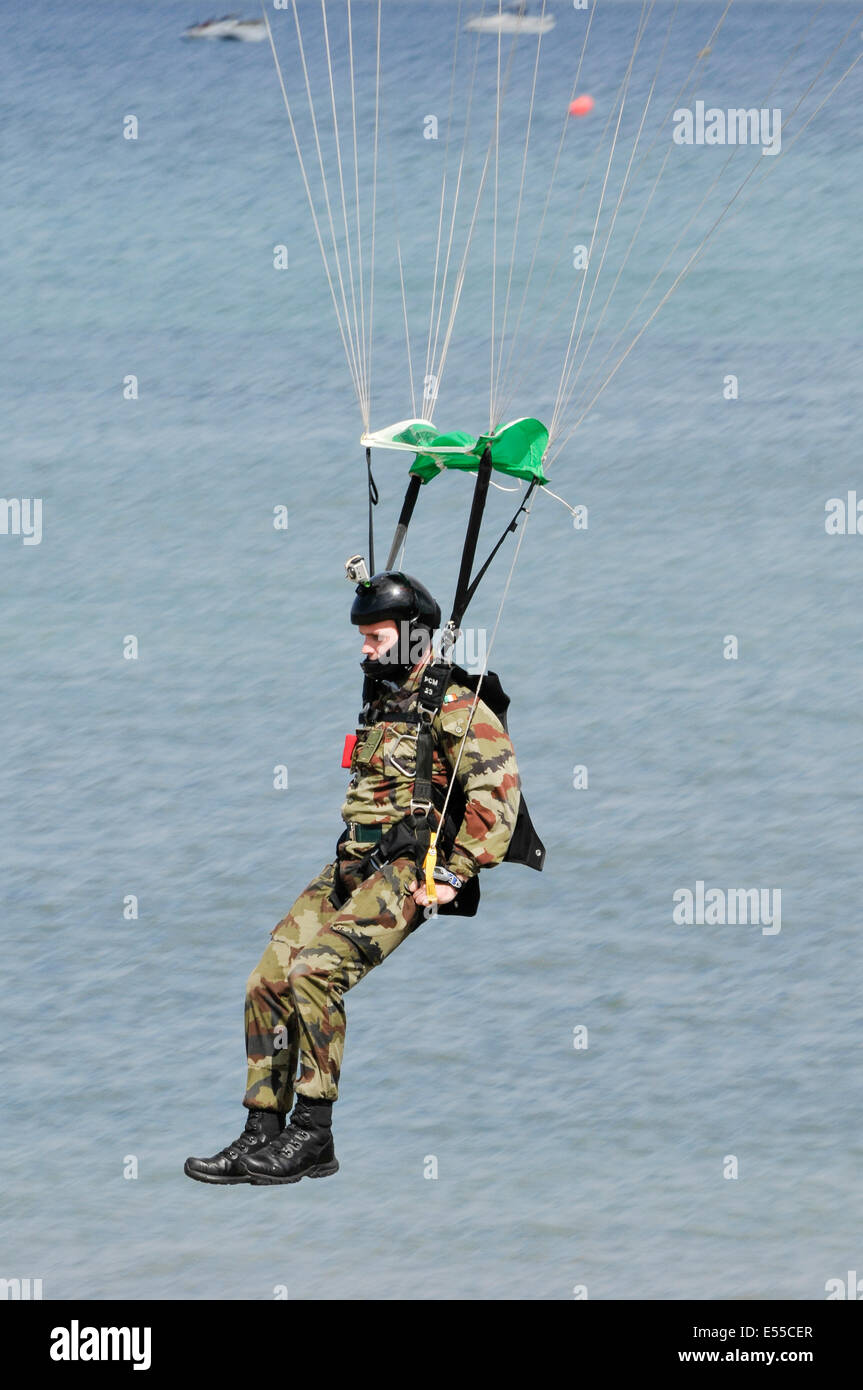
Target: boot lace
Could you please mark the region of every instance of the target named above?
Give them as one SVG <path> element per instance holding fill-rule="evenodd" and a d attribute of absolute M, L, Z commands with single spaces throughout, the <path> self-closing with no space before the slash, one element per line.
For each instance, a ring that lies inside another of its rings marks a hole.
<path fill-rule="evenodd" d="M 302 1147 L 303 1143 L 311 1137 L 310 1132 L 295 1125 L 292 1121 L 277 1139 L 272 1142 L 272 1147 L 285 1154 L 297 1154 Z"/>
<path fill-rule="evenodd" d="M 251 1113 L 244 1131 L 224 1152 L 229 1157 L 236 1157 L 251 1150 L 262 1147 L 271 1142 L 279 1136 L 268 1136 L 263 1130 L 261 1118 Z"/>

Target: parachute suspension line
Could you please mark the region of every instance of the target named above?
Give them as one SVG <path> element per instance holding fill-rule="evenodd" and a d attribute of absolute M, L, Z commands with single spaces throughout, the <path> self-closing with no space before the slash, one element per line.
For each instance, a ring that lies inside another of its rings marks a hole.
<path fill-rule="evenodd" d="M 433 406 L 440 380 L 433 375 L 433 367 L 436 357 L 444 301 L 454 238 L 456 219 L 466 155 L 481 37 L 479 32 L 475 40 L 473 65 L 468 92 L 462 148 L 458 168 L 439 301 L 437 297 L 438 272 L 447 175 L 450 129 L 452 122 L 458 43 L 457 31 L 451 78 L 450 108 L 441 195 L 438 233 L 429 324 L 423 403 L 423 416 L 429 405 Z M 483 0 L 481 15 L 485 12 L 486 0 Z M 459 29 L 461 13 L 461 0 L 459 0 Z"/>
<path fill-rule="evenodd" d="M 494 131 L 487 149 L 461 261 L 456 274 L 447 326 L 439 360 L 435 362 L 440 324 L 440 315 L 443 305 L 443 290 L 439 301 L 438 320 L 435 331 L 435 344 L 431 362 L 431 369 L 434 374 L 435 390 L 439 388 L 454 328 L 455 320 L 464 283 L 466 267 L 483 193 L 495 137 Z M 450 233 L 450 238 L 444 275 L 444 286 L 447 278 L 455 221 L 456 206 L 454 202 Z M 504 97 L 508 86 L 514 51 L 514 44 L 510 51 L 500 99 Z M 470 93 L 471 103 L 475 81 L 480 34 L 478 34 Z M 459 172 L 459 184 L 466 151 L 468 122 L 466 120 L 465 137 Z"/>
<path fill-rule="evenodd" d="M 373 508 L 379 503 L 379 494 L 371 470 L 371 449 L 367 446 L 365 453 L 367 471 L 368 493 L 369 556 L 369 567 L 371 575 L 375 573 L 374 556 L 374 533 Z"/>
<path fill-rule="evenodd" d="M 437 393 L 431 371 L 431 364 L 433 355 L 432 336 L 435 325 L 435 313 L 443 227 L 450 145 L 453 123 L 455 84 L 461 26 L 462 0 L 459 0 L 450 81 L 449 108 L 447 122 L 435 255 L 426 349 L 422 414 L 424 418 L 433 411 Z M 473 74 L 469 90 L 462 153 L 459 165 L 453 209 L 453 222 L 451 226 L 441 297 L 442 302 L 449 262 L 449 251 L 452 245 L 453 228 L 460 186 L 469 125 L 478 54 L 479 36 L 476 38 Z M 436 324 L 439 330 L 440 310 Z M 435 332 L 435 351 L 437 339 Z"/>
<path fill-rule="evenodd" d="M 695 58 L 686 78 L 680 90 L 674 98 L 667 110 L 657 129 L 655 137 L 642 155 L 641 160 L 636 163 L 633 178 L 638 173 L 646 159 L 655 147 L 661 132 L 677 108 L 681 106 L 682 101 L 689 87 L 695 80 L 695 76 L 707 55 L 707 52 L 713 44 L 721 30 L 730 10 L 734 0 L 728 0 L 723 11 L 717 20 L 709 37 L 699 50 L 699 56 Z M 606 307 L 609 306 L 610 302 L 624 269 L 625 265 L 630 257 L 636 241 L 641 230 L 643 222 L 655 195 L 665 168 L 671 155 L 671 146 L 669 145 L 655 182 L 650 190 L 649 196 L 638 222 L 624 258 L 623 263 L 618 271 L 613 285 L 606 300 Z M 548 326 L 533 347 L 525 365 L 525 371 L 533 367 L 535 363 L 552 334 L 554 327 L 566 311 L 566 298 L 561 304 L 560 309 L 555 312 L 550 320 Z M 563 252 L 560 252 L 549 273 L 540 298 L 539 296 L 538 315 L 542 308 L 542 305 L 545 301 L 552 283 L 554 275 L 563 257 Z M 563 140 L 568 128 L 568 115 L 564 119 L 563 130 L 560 137 L 560 144 L 557 148 L 557 156 L 552 173 L 552 184 L 554 179 L 560 159 L 561 150 L 563 150 Z M 589 176 L 596 158 L 596 153 L 592 159 L 582 187 L 575 206 L 580 206 L 581 200 L 581 196 L 589 180 Z M 503 412 L 504 414 L 508 410 L 514 394 L 514 388 L 511 388 L 507 397 Z M 586 41 L 589 35 L 589 23 L 588 26 L 588 32 L 585 33 L 585 42 L 582 51 L 580 63 L 577 70 L 581 72 L 581 64 L 584 57 L 586 46 Z M 542 237 L 542 226 L 545 221 L 545 211 L 543 211 L 543 216 L 538 236 L 536 239 L 536 247 L 538 247 Z M 602 141 L 609 126 L 611 117 L 606 122 L 605 130 L 600 137 L 597 149 L 602 145 Z M 509 373 L 510 360 L 513 355 L 514 339 L 511 344 L 509 357 L 507 357 L 507 373 Z M 532 268 L 534 268 L 535 255 L 531 262 L 531 266 L 528 273 L 528 286 L 532 273 Z M 520 309 L 524 309 L 525 298 L 527 300 L 527 293 L 524 294 Z M 578 73 L 573 90 L 573 96 L 578 84 Z M 567 235 L 564 238 L 564 247 L 571 233 L 567 231 Z M 604 362 L 613 350 L 613 346 L 606 354 Z M 550 193 L 546 198 L 546 209 L 548 206 Z M 824 4 L 826 0 L 820 0 L 820 4 Z M 614 106 L 610 108 L 613 115 Z M 591 20 L 593 16 L 593 10 L 591 10 Z M 603 317 L 605 317 L 605 310 L 603 310 Z M 515 331 L 518 332 L 518 324 Z M 624 333 L 622 331 L 618 338 Z M 524 290 L 527 291 L 527 285 Z"/>
<path fill-rule="evenodd" d="M 707 201 L 711 193 L 721 180 L 724 173 L 741 146 L 736 146 L 726 158 L 698 205 L 688 219 L 659 268 L 654 275 L 603 358 L 580 400 L 579 405 L 588 397 L 593 386 L 600 376 L 604 365 L 612 355 L 624 334 L 668 265 L 692 224 Z"/>
<path fill-rule="evenodd" d="M 784 145 L 778 156 L 772 162 L 773 165 L 778 164 L 781 159 L 785 154 L 794 144 L 799 137 L 814 118 L 820 111 L 836 90 L 845 80 L 852 70 L 863 57 L 863 52 L 855 58 L 830 89 L 826 95 L 815 109 L 807 118 L 805 122 L 786 145 Z M 761 184 L 769 169 L 767 168 L 759 181 L 754 186 L 749 195 L 750 197 Z M 853 30 L 863 18 L 863 10 L 861 10 L 856 17 L 851 27 Z M 844 43 L 851 31 L 850 28 L 837 47 Z M 795 107 L 788 119 L 790 120 L 796 112 L 797 107 Z M 811 88 L 813 82 L 807 90 L 806 96 Z M 787 121 L 782 126 L 783 132 Z M 743 200 L 745 205 L 746 199 Z"/>
<path fill-rule="evenodd" d="M 316 236 L 321 254 L 335 312 L 339 331 L 358 402 L 362 411 L 362 397 L 360 383 L 347 331 L 347 325 L 342 316 L 317 214 L 286 88 L 266 9 L 262 2 L 262 9 L 282 95 L 289 122 L 303 182 L 312 216 Z M 345 313 L 347 316 L 347 306 L 344 296 L 344 287 L 339 276 Z M 330 216 L 330 228 L 332 233 L 332 220 Z"/>
<path fill-rule="evenodd" d="M 646 216 L 663 176 L 672 151 L 672 146 L 669 142 L 666 152 L 624 256 L 582 359 L 566 400 L 571 399 L 576 384 L 586 363 L 619 281 L 636 243 Z M 718 35 L 735 0 L 727 0 L 726 7 L 697 56 L 683 85 L 659 125 L 653 139 L 636 166 L 633 174 L 637 174 L 656 145 L 660 135 L 672 113 L 679 107 L 698 70 Z M 672 24 L 679 6 L 676 4 Z M 607 360 L 611 348 L 603 360 Z"/>
<path fill-rule="evenodd" d="M 372 238 L 371 247 L 369 331 L 368 347 L 369 361 L 369 380 L 371 376 L 373 311 L 374 307 L 377 184 L 379 131 L 382 138 L 389 177 L 388 182 L 390 208 L 394 230 L 406 349 L 406 353 L 412 414 L 416 415 L 416 398 L 403 257 L 402 252 L 398 204 L 395 194 L 395 179 L 393 173 L 389 133 L 382 115 L 381 89 L 381 0 L 377 0 L 376 77 L 374 156 L 373 175 Z"/>
<path fill-rule="evenodd" d="M 369 420 L 370 406 L 369 356 L 365 327 L 364 283 L 359 183 L 359 168 L 357 130 L 355 83 L 353 49 L 352 0 L 346 0 L 352 127 L 354 167 L 354 186 L 360 313 L 360 326 L 358 339 L 362 345 L 361 360 L 364 364 L 364 403 L 362 409 L 364 421 Z M 345 208 L 346 230 L 347 236 L 347 212 Z M 343 192 L 343 207 L 345 201 Z"/>
<path fill-rule="evenodd" d="M 351 332 L 350 316 L 342 268 L 342 261 L 335 229 L 329 191 L 321 147 L 318 125 L 304 49 L 296 0 L 292 0 L 299 54 L 302 66 L 324 196 L 337 273 L 342 299 L 347 332 L 351 348 L 351 358 L 361 412 L 363 408 L 362 376 L 359 364 L 355 334 Z M 329 47 L 327 43 L 327 54 L 329 60 Z M 368 422 L 364 419 L 364 423 L 368 428 Z"/>
<path fill-rule="evenodd" d="M 375 271 L 377 184 L 378 162 L 381 73 L 381 8 L 382 0 L 378 0 L 376 28 L 375 112 L 372 187 L 371 240 L 368 339 L 366 350 L 367 370 L 367 419 L 371 413 L 371 389 Z M 397 250 L 407 333 L 407 317 L 401 259 L 401 248 L 396 224 Z M 359 181 L 357 172 L 357 192 L 358 230 L 359 234 Z M 356 140 L 356 128 L 355 124 L 355 167 L 357 167 Z M 360 261 L 360 279 L 362 288 L 362 265 Z M 352 84 L 353 80 L 353 60 L 351 56 Z M 413 400 L 413 384 L 411 378 L 411 395 Z M 408 338 L 408 356 L 410 347 Z"/>
<path fill-rule="evenodd" d="M 659 301 L 598 390 L 580 413 L 575 423 L 561 441 L 553 457 L 557 456 L 578 428 L 588 413 L 650 324 L 695 263 L 701 258 L 716 227 L 720 224 L 760 165 L 755 162 L 732 196 L 721 210 L 690 257 L 669 288 Z M 782 130 L 792 118 L 801 103 L 821 74 L 863 16 L 862 10 L 849 29 L 831 53 L 782 126 Z M 828 98 L 863 57 L 863 52 L 852 62 L 828 94 Z"/>
<path fill-rule="evenodd" d="M 395 234 L 396 248 L 405 336 L 410 395 L 413 415 L 417 414 L 415 383 L 414 384 L 411 344 L 408 318 L 407 297 L 402 254 L 397 200 L 394 195 L 395 184 L 392 172 L 391 154 L 388 133 L 384 127 L 384 142 L 389 178 L 390 203 Z"/>
<path fill-rule="evenodd" d="M 666 169 L 666 165 L 671 153 L 671 147 L 669 145 L 660 167 L 659 174 L 657 174 L 649 193 L 648 199 L 642 209 L 641 216 L 635 226 L 635 230 L 632 234 L 630 241 L 630 245 L 627 246 L 627 252 L 625 252 L 623 259 L 617 269 L 617 273 L 609 292 L 606 296 L 606 302 L 602 305 L 602 310 L 596 323 L 584 353 L 582 353 L 580 363 L 578 363 L 578 370 L 575 374 L 573 380 L 567 390 L 567 407 L 573 397 L 573 394 L 578 383 L 578 379 L 585 367 L 592 350 L 593 345 L 596 341 L 596 337 L 605 320 L 606 314 L 617 287 L 620 282 L 620 278 L 623 273 L 634 248 L 635 243 L 642 228 L 651 203 L 661 180 Z M 656 83 L 657 76 L 659 76 L 659 69 L 661 66 L 668 42 L 671 37 L 671 25 L 674 21 L 678 6 L 675 3 L 674 13 L 671 17 L 671 23 L 668 27 L 668 31 L 666 37 L 666 43 L 663 48 L 663 53 L 661 53 L 659 64 L 656 69 L 655 75 L 653 75 L 653 83 Z M 591 293 L 591 303 L 593 299 L 593 294 L 596 290 L 596 287 L 599 283 L 599 275 L 596 275 L 596 280 L 593 284 L 593 290 Z M 636 166 L 636 171 L 640 167 L 649 151 L 642 155 L 641 163 Z M 658 134 L 652 144 L 656 146 L 656 139 L 660 139 Z M 653 93 L 653 84 L 649 91 Z M 639 129 L 639 138 L 641 138 L 641 129 Z M 605 260 L 605 253 L 603 253 L 603 260 Z M 588 302 L 588 311 L 591 306 Z M 586 323 L 586 313 L 585 315 L 585 325 Z"/>
<path fill-rule="evenodd" d="M 596 211 L 587 257 L 587 265 L 591 264 L 598 228 L 604 205 L 606 192 L 617 145 L 635 60 L 645 29 L 647 21 L 656 1 L 652 0 L 647 11 L 647 0 L 643 0 L 641 12 L 632 51 L 619 92 L 619 104 L 614 132 Z M 564 384 L 567 378 L 573 353 L 573 341 L 587 281 L 587 275 L 580 277 L 578 297 L 571 324 L 569 337 L 564 354 L 560 380 L 549 426 L 549 439 L 554 436 L 558 417 L 561 409 Z"/>
<path fill-rule="evenodd" d="M 368 397 L 364 334 L 361 336 L 357 307 L 357 301 L 345 189 L 333 70 L 326 10 L 326 0 L 320 0 L 330 92 L 332 117 L 335 137 L 336 160 L 345 236 L 345 253 L 353 316 L 354 339 L 358 358 L 359 376 L 362 394 L 361 409 L 364 426 L 369 429 Z M 350 32 L 350 0 L 347 0 L 348 22 Z M 353 86 L 353 70 L 351 61 L 351 83 Z M 352 46 L 349 46 L 352 60 Z"/>
<path fill-rule="evenodd" d="M 438 386 L 444 369 L 446 358 L 451 340 L 464 282 L 466 267 L 486 180 L 496 133 L 493 132 L 488 145 L 461 262 L 457 274 L 445 337 L 438 365 L 434 369 Z M 501 94 L 501 101 L 505 96 L 513 63 L 514 44 L 510 51 Z"/>
<path fill-rule="evenodd" d="M 658 313 L 703 254 L 710 239 L 761 164 L 754 163 L 731 197 L 723 207 L 671 285 L 658 302 L 603 382 L 580 411 L 578 417 L 547 462 L 551 464 L 578 428 Z M 821 75 L 863 17 L 862 9 L 849 28 L 828 56 L 782 125 L 783 131 Z M 806 124 L 818 113 L 833 92 L 845 79 L 863 57 L 860 53 L 837 81 L 815 111 L 811 113 Z M 735 153 L 736 148 L 725 162 L 719 176 Z M 648 287 L 648 294 L 660 271 Z M 801 134 L 805 124 L 797 134 Z"/>
<path fill-rule="evenodd" d="M 739 147 L 735 147 L 726 159 L 697 207 L 688 219 L 662 264 L 641 296 L 596 369 L 579 402 L 579 406 L 588 399 L 595 384 L 600 378 L 603 367 L 612 355 L 630 324 L 669 262 L 712 191 L 720 181 L 728 165 Z M 639 221 L 622 262 L 579 369 L 579 374 L 587 361 L 592 345 L 623 271 L 631 253 L 645 217 L 671 154 L 672 148 L 670 143 Z M 777 74 L 761 103 L 765 107 L 774 88 L 804 42 L 809 29 L 826 0 L 819 0 L 819 5 L 796 46 Z M 712 42 L 730 7 L 730 1 L 708 41 L 708 47 Z M 686 84 L 673 105 L 678 105 L 690 80 Z M 650 151 L 642 157 L 641 164 Z M 653 146 L 658 138 L 658 131 Z"/>
<path fill-rule="evenodd" d="M 489 164 L 491 151 L 491 144 L 486 153 L 476 199 L 468 231 L 463 254 L 456 276 L 449 317 L 439 360 L 436 365 L 436 384 L 438 388 L 442 376 L 454 327 L 455 319 L 463 287 L 467 261 Z"/>
<path fill-rule="evenodd" d="M 682 104 L 688 90 L 694 82 L 698 70 L 718 35 L 735 0 L 727 0 L 724 10 L 692 65 L 685 80 L 658 127 L 653 140 L 637 164 L 633 174 L 634 178 L 655 146 L 662 130 L 675 110 Z M 646 201 L 624 257 L 606 301 L 600 321 L 604 318 L 605 310 L 610 304 L 620 278 L 639 236 L 644 220 L 660 183 L 672 151 L 670 143 Z M 552 317 L 530 354 L 529 365 L 533 366 L 546 344 L 554 328 L 566 309 L 566 300 Z M 540 304 L 544 303 L 546 293 L 562 256 L 561 252 L 549 274 Z M 636 310 L 630 316 L 611 348 L 606 353 L 602 363 L 610 356 Z M 819 6 L 824 4 L 826 0 L 819 0 Z"/>
<path fill-rule="evenodd" d="M 529 106 L 525 140 L 515 218 L 509 270 L 500 339 L 500 348 L 492 392 L 489 430 L 492 431 L 501 417 L 499 406 L 501 372 L 515 261 L 519 227 L 525 184 L 527 162 L 534 109 L 542 36 L 542 31 L 537 36 L 537 43 Z M 547 0 L 542 0 L 540 20 L 545 19 Z"/>
<path fill-rule="evenodd" d="M 569 400 L 589 356 L 595 340 L 615 293 L 618 284 L 636 243 L 645 219 L 663 176 L 672 151 L 670 142 L 665 154 L 621 263 L 583 356 L 568 396 Z M 703 58 L 697 58 L 681 90 L 658 128 L 653 140 L 636 167 L 636 174 L 658 141 L 659 135 L 672 111 L 677 108 L 690 85 Z M 728 0 L 727 6 L 701 52 L 710 47 L 717 35 L 734 0 Z M 614 345 L 607 350 L 599 370 L 613 351 Z M 619 341 L 620 333 L 614 343 Z"/>
<path fill-rule="evenodd" d="M 569 127 L 570 118 L 568 110 L 564 118 L 551 176 L 545 199 L 528 271 L 504 371 L 504 378 L 508 383 L 513 353 L 518 336 L 541 241 L 546 218 L 562 153 L 565 137 Z M 599 0 L 594 0 L 594 4 L 590 8 L 589 17 L 573 84 L 570 100 L 575 98 L 595 12 L 599 4 Z M 508 402 L 514 392 L 511 388 L 506 394 Z"/>
<path fill-rule="evenodd" d="M 601 134 L 595 145 L 587 170 L 575 200 L 574 210 L 568 227 L 562 239 L 561 249 L 546 276 L 545 282 L 533 314 L 534 320 L 538 319 L 553 283 L 554 277 L 563 258 L 586 190 L 589 185 L 594 166 L 613 122 L 618 103 L 625 99 L 631 74 L 626 72 L 610 105 L 609 113 Z M 534 347 L 523 367 L 522 375 L 532 368 L 541 350 L 558 321 L 567 310 L 569 294 L 562 297 L 561 306 L 553 316 L 539 343 Z M 542 217 L 534 255 L 531 265 L 507 365 L 508 371 L 523 310 L 548 206 L 549 192 Z M 642 9 L 635 44 L 639 44 L 645 28 L 644 9 L 648 0 L 643 0 Z M 567 127 L 565 123 L 552 176 L 553 182 L 562 149 L 563 140 Z M 510 376 L 511 384 L 503 414 L 508 407 L 516 388 L 514 381 Z M 583 46 L 581 58 L 585 58 Z M 565 121 L 570 119 L 568 112 Z M 573 92 L 577 89 L 574 83 Z"/>
<path fill-rule="evenodd" d="M 499 196 L 499 148 L 501 97 L 501 56 L 502 34 L 499 29 L 497 36 L 496 99 L 493 139 L 494 145 L 494 184 L 492 230 L 492 263 L 489 386 L 489 415 L 488 432 L 492 433 L 496 423 L 493 417 L 494 395 L 495 331 L 497 241 Z M 498 0 L 498 17 L 502 15 L 502 0 Z M 513 37 L 513 49 L 516 43 Z"/>
<path fill-rule="evenodd" d="M 587 260 L 589 266 L 593 251 L 611 169 L 615 154 L 635 58 L 642 38 L 646 21 L 645 12 L 648 0 L 643 0 L 641 14 L 632 52 L 625 72 L 616 124 L 602 185 L 589 247 Z M 574 335 L 583 297 L 586 277 L 582 277 L 575 311 L 573 318 L 560 381 L 549 428 L 549 438 L 553 437 L 559 415 L 563 385 L 568 369 Z M 647 18 L 654 8 L 655 0 L 650 0 L 650 8 L 647 12 Z"/>
<path fill-rule="evenodd" d="M 694 82 L 698 69 L 705 60 L 708 51 L 715 41 L 735 0 L 727 0 L 725 7 L 706 41 L 702 46 L 685 80 L 676 96 L 669 106 L 661 122 L 651 143 L 642 155 L 633 173 L 634 178 L 657 143 L 661 132 L 676 109 L 681 105 L 688 89 Z M 656 192 L 673 148 L 669 145 L 662 163 L 629 244 L 627 251 L 605 303 L 600 323 L 610 303 L 622 273 L 634 247 L 653 198 Z M 546 344 L 555 326 L 566 310 L 566 299 L 551 318 L 547 326 L 531 351 L 524 368 L 525 372 L 533 366 Z M 548 275 L 545 287 L 540 298 L 538 312 L 545 301 L 551 282 L 563 256 L 562 250 Z M 562 150 L 563 140 L 569 125 L 569 115 L 565 118 L 556 161 L 552 174 L 553 183 Z M 581 196 L 587 184 L 595 159 L 594 154 L 584 183 L 576 201 L 576 208 L 580 205 Z M 515 390 L 514 385 L 508 393 L 503 412 L 508 411 Z M 597 152 L 601 145 L 611 119 L 610 115 L 597 147 Z M 537 250 L 541 240 L 541 234 L 545 216 L 545 211 L 537 239 Z M 515 341 L 514 337 L 506 367 L 508 372 Z M 579 72 L 584 55 L 589 29 L 589 24 L 579 66 Z M 528 276 L 528 286 L 532 274 L 533 266 L 536 256 L 535 251 Z M 588 354 L 599 326 L 598 324 L 587 350 Z M 569 230 L 564 237 L 564 247 L 569 240 Z M 613 350 L 613 346 L 608 351 L 603 361 L 607 360 Z M 819 7 L 824 4 L 826 0 L 819 0 Z M 573 90 L 574 95 L 578 79 L 578 74 Z M 522 310 L 526 297 L 526 292 L 522 300 Z M 546 208 L 549 204 L 547 195 Z M 625 329 L 618 336 L 617 342 Z M 591 21 L 593 13 L 591 9 Z"/>
<path fill-rule="evenodd" d="M 351 328 L 350 316 L 338 242 L 336 235 L 313 98 L 296 5 L 296 0 L 292 0 L 299 56 L 301 61 L 314 136 L 319 169 L 327 215 L 327 219 L 341 298 L 340 317 L 344 325 L 343 341 L 346 337 L 346 354 L 361 412 L 363 404 L 362 382 L 357 355 L 357 348 Z"/>
<path fill-rule="evenodd" d="M 669 119 L 680 105 L 688 89 L 693 82 L 698 69 L 705 60 L 716 39 L 735 0 L 727 0 L 725 7 L 709 36 L 702 45 L 698 55 L 692 65 L 686 78 L 677 95 L 671 103 L 658 126 L 653 140 L 644 152 L 635 169 L 636 174 L 655 147 L 661 133 Z M 820 5 L 826 0 L 819 0 Z"/>
<path fill-rule="evenodd" d="M 586 351 L 579 360 L 579 350 L 611 241 L 619 212 L 628 187 L 633 165 L 655 88 L 671 35 L 672 28 L 679 6 L 679 0 L 676 0 L 657 65 L 655 69 L 616 204 L 609 226 L 599 263 L 582 318 L 577 340 L 571 352 L 565 387 L 562 380 L 561 412 L 567 408 L 605 313 L 605 308 L 594 330 Z"/>

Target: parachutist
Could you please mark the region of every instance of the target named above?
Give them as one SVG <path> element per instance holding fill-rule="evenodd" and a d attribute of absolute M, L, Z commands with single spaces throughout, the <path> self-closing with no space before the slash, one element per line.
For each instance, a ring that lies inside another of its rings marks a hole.
<path fill-rule="evenodd" d="M 191 1178 L 213 1184 L 275 1185 L 334 1174 L 339 1168 L 332 1139 L 332 1106 L 338 1096 L 345 1035 L 344 994 L 403 943 L 428 918 L 451 912 L 473 916 L 479 896 L 478 874 L 506 860 L 540 866 L 544 853 L 526 814 L 515 753 L 505 725 L 506 698 L 493 672 L 474 678 L 461 668 L 433 662 L 432 633 L 440 626 L 441 609 L 423 584 L 402 572 L 384 571 L 357 585 L 350 618 L 362 637 L 363 703 L 358 730 L 346 740 L 343 761 L 352 774 L 341 813 L 345 825 L 332 861 L 313 879 L 271 933 L 269 945 L 248 980 L 246 1001 L 247 1087 L 243 1102 L 248 1113 L 242 1135 L 211 1158 L 187 1158 L 184 1171 Z"/>

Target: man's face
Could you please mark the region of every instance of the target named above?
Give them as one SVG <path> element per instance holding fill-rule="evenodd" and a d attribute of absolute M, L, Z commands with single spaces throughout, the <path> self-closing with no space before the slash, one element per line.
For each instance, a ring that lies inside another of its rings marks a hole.
<path fill-rule="evenodd" d="M 359 633 L 363 636 L 362 656 L 378 659 L 398 641 L 399 631 L 397 622 L 393 619 L 380 619 L 373 623 L 359 625 Z"/>

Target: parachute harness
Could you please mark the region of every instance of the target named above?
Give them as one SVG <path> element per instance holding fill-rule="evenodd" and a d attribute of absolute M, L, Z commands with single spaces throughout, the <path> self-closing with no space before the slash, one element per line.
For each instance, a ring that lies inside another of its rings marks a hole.
<path fill-rule="evenodd" d="M 409 815 L 385 832 L 373 850 L 358 862 L 363 877 L 408 851 L 415 855 L 423 880 L 432 915 L 438 914 L 438 898 L 434 873 L 442 834 L 454 835 L 458 828 L 445 820 L 457 779 L 457 773 L 484 681 L 489 687 L 488 700 L 504 722 L 508 701 L 495 674 L 487 671 L 488 656 L 492 650 L 525 532 L 526 520 L 516 547 L 481 672 L 475 678 L 453 664 L 452 655 L 463 615 L 489 565 L 509 533 L 516 530 L 520 514 L 530 515 L 532 490 L 539 480 L 535 476 L 520 506 L 473 579 L 471 577 L 492 468 L 491 444 L 485 447 L 479 464 L 452 611 L 442 636 L 440 653 L 435 661 L 428 661 L 421 675 L 417 699 L 417 725 L 415 777 Z M 441 710 L 448 685 L 456 672 L 475 690 L 436 825 L 432 825 L 433 797 L 433 722 Z M 507 858 L 541 870 L 546 851 L 534 830 L 523 797 Z M 390 554 L 391 559 L 403 543 L 418 494 L 420 481 L 413 476 L 403 504 Z M 475 912 L 479 894 L 475 877 L 460 889 L 452 903 L 442 906 L 454 910 L 462 892 L 471 905 L 457 908 L 466 916 Z M 336 855 L 336 884 L 330 900 L 340 907 L 347 897 L 339 879 Z M 351 579 L 360 571 L 355 556 L 347 566 Z"/>

